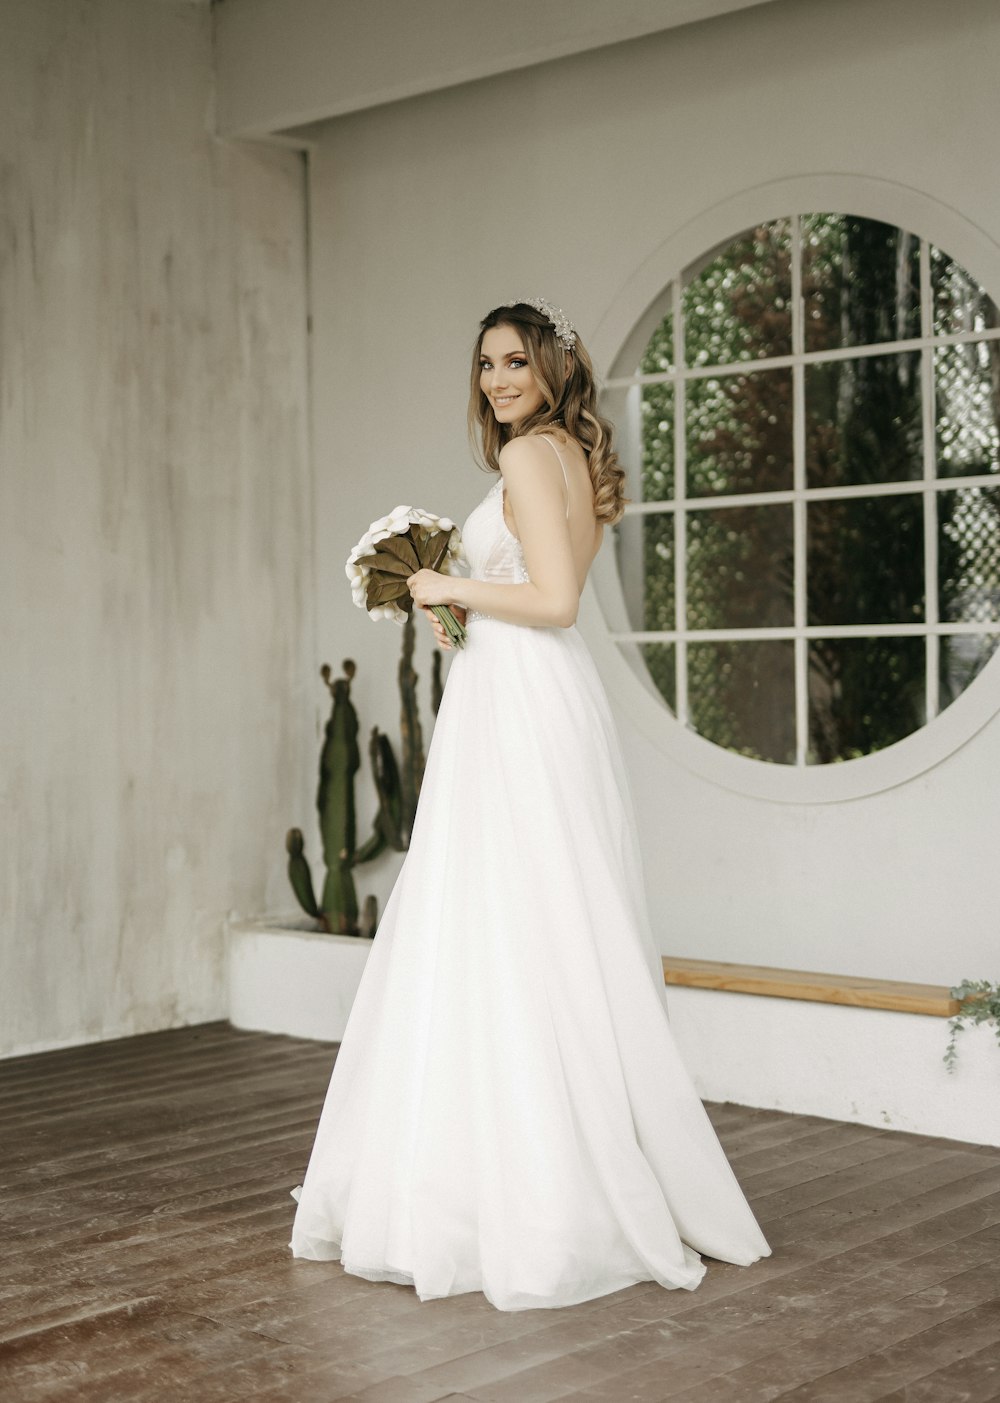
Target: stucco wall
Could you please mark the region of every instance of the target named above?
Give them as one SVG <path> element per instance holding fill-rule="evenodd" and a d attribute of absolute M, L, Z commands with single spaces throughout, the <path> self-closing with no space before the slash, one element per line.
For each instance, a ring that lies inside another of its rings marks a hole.
<path fill-rule="evenodd" d="M 472 464 L 464 429 L 470 351 L 477 320 L 491 306 L 522 292 L 541 294 L 567 309 L 606 370 L 622 342 L 610 333 L 623 297 L 643 278 L 653 291 L 675 273 L 662 254 L 681 231 L 740 192 L 827 172 L 844 189 L 876 186 L 903 211 L 916 196 L 977 232 L 995 267 L 1000 235 L 1000 191 L 993 177 L 1000 103 L 993 58 L 1000 44 L 1000 11 L 991 0 L 778 1 L 773 4 L 331 121 L 313 130 L 312 178 L 316 452 L 322 645 L 331 656 L 355 655 L 361 724 L 392 727 L 398 635 L 390 624 L 371 625 L 351 604 L 342 562 L 363 526 L 401 501 L 464 517 L 489 485 Z M 946 983 L 989 974 L 998 945 L 990 869 L 1000 826 L 1000 726 L 995 719 L 943 763 L 870 798 L 829 805 L 773 804 L 712 785 L 677 764 L 618 711 L 640 814 L 650 899 L 662 949 L 674 953 Z M 385 896 L 399 862 L 393 857 L 365 876 Z M 429 672 L 429 641 L 423 638 L 422 672 Z"/>
<path fill-rule="evenodd" d="M 0 64 L 0 698 L 0 1054 L 224 1016 L 222 925 L 229 909 L 260 910 L 284 900 L 282 833 L 290 822 L 309 818 L 317 695 L 306 412 L 304 174 L 298 153 L 224 144 L 214 138 L 211 21 L 208 6 L 123 0 L 16 0 L 5 5 Z"/>

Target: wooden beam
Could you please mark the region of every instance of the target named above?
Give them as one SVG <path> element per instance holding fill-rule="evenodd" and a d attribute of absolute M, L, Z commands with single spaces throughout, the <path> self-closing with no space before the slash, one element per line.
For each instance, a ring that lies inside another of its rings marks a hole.
<path fill-rule="evenodd" d="M 945 987 L 933 985 L 676 957 L 663 956 L 664 983 L 678 986 L 835 1004 L 951 1018 L 958 1012 L 959 1004 Z"/>

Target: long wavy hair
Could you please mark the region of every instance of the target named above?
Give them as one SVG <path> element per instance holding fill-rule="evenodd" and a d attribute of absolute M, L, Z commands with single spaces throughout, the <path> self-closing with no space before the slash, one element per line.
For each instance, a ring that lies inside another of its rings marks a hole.
<path fill-rule="evenodd" d="M 499 451 L 509 439 L 561 427 L 581 444 L 587 456 L 597 520 L 611 526 L 622 517 L 625 503 L 632 500 L 624 495 L 625 473 L 614 447 L 613 424 L 599 413 L 592 362 L 578 335 L 573 350 L 568 352 L 556 338 L 554 326 L 543 313 L 524 303 L 495 308 L 483 318 L 473 352 L 468 424 L 474 452 L 478 452 L 477 429 L 481 438 L 481 460 L 486 468 L 499 472 Z M 512 425 L 498 423 L 491 405 L 480 386 L 480 357 L 484 333 L 497 326 L 509 326 L 521 336 L 527 361 L 545 401 L 535 413 Z"/>

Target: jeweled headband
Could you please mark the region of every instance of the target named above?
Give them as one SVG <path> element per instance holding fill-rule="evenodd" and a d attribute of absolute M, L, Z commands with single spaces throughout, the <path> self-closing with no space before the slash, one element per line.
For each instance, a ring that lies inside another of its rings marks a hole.
<path fill-rule="evenodd" d="M 512 307 L 520 304 L 529 305 L 547 317 L 552 324 L 557 338 L 566 350 L 572 350 L 576 342 L 576 333 L 575 329 L 563 311 L 542 298 L 520 297 L 511 300 L 501 305 Z"/>

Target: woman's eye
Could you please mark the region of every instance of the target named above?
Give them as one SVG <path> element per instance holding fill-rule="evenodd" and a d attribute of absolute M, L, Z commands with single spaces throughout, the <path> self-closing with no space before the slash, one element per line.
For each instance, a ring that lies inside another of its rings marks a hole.
<path fill-rule="evenodd" d="M 511 360 L 510 364 L 511 368 L 524 368 L 527 364 L 526 360 L 520 358 L 516 358 Z"/>

